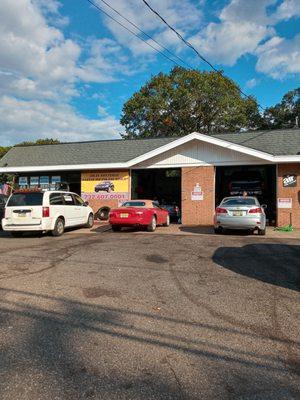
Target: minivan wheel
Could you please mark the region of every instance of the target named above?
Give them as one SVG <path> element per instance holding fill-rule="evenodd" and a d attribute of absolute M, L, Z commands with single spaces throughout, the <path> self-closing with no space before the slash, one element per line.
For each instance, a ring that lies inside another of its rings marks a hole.
<path fill-rule="evenodd" d="M 52 231 L 52 235 L 55 236 L 61 236 L 64 232 L 65 224 L 63 219 L 62 218 L 58 218 L 56 221 L 54 228 Z"/>
<path fill-rule="evenodd" d="M 147 228 L 148 232 L 154 232 L 156 228 L 157 224 L 156 218 L 157 217 L 153 216 L 151 221 Z"/>
<path fill-rule="evenodd" d="M 90 212 L 88 219 L 88 220 L 85 226 L 87 228 L 92 228 L 94 224 L 94 215 L 91 213 Z"/>
<path fill-rule="evenodd" d="M 15 238 L 19 238 L 23 236 L 23 232 L 19 232 L 18 231 L 14 232 L 10 232 L 13 237 Z"/>
<path fill-rule="evenodd" d="M 258 235 L 262 235 L 262 236 L 266 235 L 266 228 L 262 229 L 258 228 Z"/>

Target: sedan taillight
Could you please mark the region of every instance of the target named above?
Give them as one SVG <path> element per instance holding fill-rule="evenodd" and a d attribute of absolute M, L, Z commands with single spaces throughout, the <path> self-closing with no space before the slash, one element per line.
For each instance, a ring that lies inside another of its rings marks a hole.
<path fill-rule="evenodd" d="M 216 210 L 216 214 L 223 214 L 227 213 L 227 210 L 225 208 L 217 207 Z"/>
<path fill-rule="evenodd" d="M 257 214 L 258 213 L 262 213 L 262 210 L 259 206 L 258 208 L 254 208 L 249 210 L 248 213 L 253 213 Z"/>
<path fill-rule="evenodd" d="M 50 215 L 50 208 L 48 207 L 43 207 L 42 210 L 42 217 L 44 218 L 48 218 Z"/>

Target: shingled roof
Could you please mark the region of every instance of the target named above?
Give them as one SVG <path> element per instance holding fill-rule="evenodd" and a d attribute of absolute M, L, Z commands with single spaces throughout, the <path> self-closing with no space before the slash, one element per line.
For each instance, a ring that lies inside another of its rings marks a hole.
<path fill-rule="evenodd" d="M 172 138 L 147 139 L 129 140 L 109 140 L 85 142 L 80 142 L 64 143 L 49 145 L 25 146 L 17 146 L 12 148 L 0 161 L 0 167 L 44 166 L 65 165 L 71 165 L 116 163 L 125 162 L 148 152 L 156 149 L 178 138 Z"/>
<path fill-rule="evenodd" d="M 51 145 L 25 146 L 21 146 L 13 147 L 0 161 L 0 167 L 20 167 L 33 166 L 37 167 L 42 166 L 71 165 L 121 163 L 127 162 L 137 157 L 159 148 L 178 139 L 178 137 L 170 138 L 143 139 L 127 140 L 111 140 L 84 142 L 63 143 Z M 211 136 L 217 139 L 240 145 L 248 148 L 264 152 L 274 156 L 295 155 L 300 155 L 300 129 L 286 129 L 282 130 L 262 131 L 256 131 L 236 133 L 216 134 Z"/>
<path fill-rule="evenodd" d="M 300 155 L 300 129 L 281 129 L 283 130 L 253 131 L 238 133 L 231 133 L 212 135 L 213 136 L 220 139 L 267 153 L 275 156 L 284 155 Z"/>

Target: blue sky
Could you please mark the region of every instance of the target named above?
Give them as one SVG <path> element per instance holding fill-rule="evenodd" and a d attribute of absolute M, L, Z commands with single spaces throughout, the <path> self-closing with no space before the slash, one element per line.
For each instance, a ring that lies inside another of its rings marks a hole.
<path fill-rule="evenodd" d="M 87 0 L 0 0 L 0 145 L 9 145 L 25 140 L 33 140 L 44 137 L 53 137 L 64 141 L 117 138 L 122 130 L 119 121 L 123 103 L 149 79 L 160 71 L 168 72 L 174 65 L 90 5 Z M 262 106 L 268 106 L 280 101 L 283 94 L 300 85 L 300 0 L 149 0 L 150 4 L 156 9 L 187 39 L 218 68 L 237 82 L 246 93 L 254 95 Z M 159 19 L 148 10 L 141 0 L 107 0 L 108 3 L 174 53 L 196 68 L 208 69 Z M 99 0 L 92 0 L 128 27 L 129 25 Z"/>

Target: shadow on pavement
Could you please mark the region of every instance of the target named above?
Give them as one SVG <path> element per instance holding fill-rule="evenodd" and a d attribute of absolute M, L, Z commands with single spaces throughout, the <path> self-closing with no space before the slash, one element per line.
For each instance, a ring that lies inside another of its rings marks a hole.
<path fill-rule="evenodd" d="M 142 355 L 150 354 L 157 349 L 190 355 L 199 366 L 215 362 L 216 379 L 220 379 L 218 369 L 223 377 L 225 373 L 229 377 L 219 384 L 219 390 L 224 390 L 222 399 L 242 398 L 273 399 L 294 397 L 267 397 L 269 389 L 280 395 L 297 393 L 292 381 L 287 389 L 280 380 L 280 374 L 287 374 L 285 360 L 279 355 L 274 356 L 218 343 L 209 335 L 203 336 L 203 332 L 217 332 L 234 335 L 241 338 L 252 337 L 255 333 L 228 327 L 187 321 L 156 314 L 81 302 L 65 298 L 1 288 L 0 328 L 2 329 L 19 317 L 22 321 L 17 332 L 13 332 L 15 336 L 1 346 L 0 368 L 1 372 L 0 397 L 7 399 L 21 398 L 34 400 L 38 398 L 49 399 L 150 399 L 202 399 L 202 387 L 194 380 L 194 395 L 184 393 L 189 389 L 181 384 L 183 374 L 175 363 L 162 356 L 156 362 L 156 368 L 148 368 L 146 359 L 140 363 L 140 367 L 132 368 L 123 352 L 127 347 L 139 357 L 138 349 L 143 346 Z M 191 325 L 194 330 L 193 338 L 185 337 L 184 330 L 185 325 Z M 264 396 L 246 397 L 262 391 Z M 151 328 L 146 326 L 143 317 L 151 322 Z M 239 371 L 238 377 L 232 372 L 236 367 Z M 283 338 L 273 339 L 275 343 L 280 343 Z M 112 346 L 111 352 L 106 350 L 107 346 Z M 278 379 L 273 379 L 274 372 Z M 8 385 L 10 392 L 5 391 Z M 266 339 L 258 336 L 258 340 Z M 39 388 L 36 396 L 35 388 Z"/>
<path fill-rule="evenodd" d="M 213 226 L 187 226 L 181 225 L 180 227 L 179 225 L 179 230 L 186 233 L 201 234 L 211 234 L 215 235 L 214 229 Z M 253 233 L 248 230 L 229 230 L 229 229 L 224 231 L 223 235 L 229 235 L 244 236 L 253 235 Z"/>
<path fill-rule="evenodd" d="M 249 244 L 242 247 L 221 247 L 216 250 L 212 258 L 215 263 L 236 273 L 271 284 L 297 291 L 300 291 L 300 245 L 276 244 L 271 244 L 266 243 L 262 244 Z"/>

